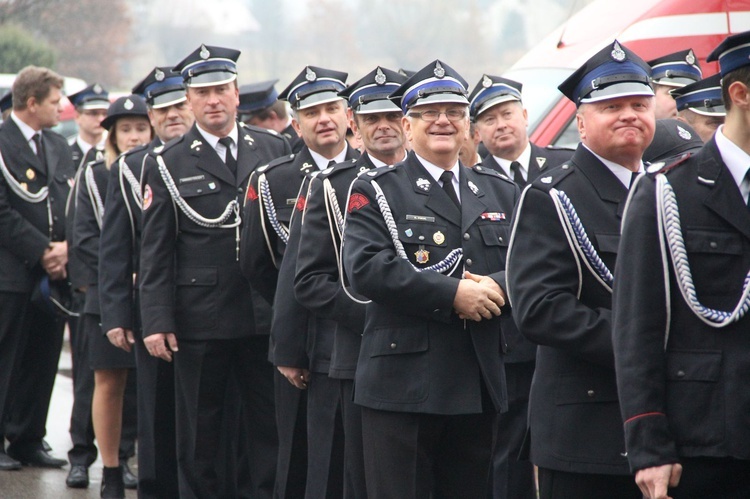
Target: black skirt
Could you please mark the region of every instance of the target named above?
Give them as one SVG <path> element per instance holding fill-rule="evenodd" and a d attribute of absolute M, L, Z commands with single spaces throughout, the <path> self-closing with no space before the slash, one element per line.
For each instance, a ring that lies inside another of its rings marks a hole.
<path fill-rule="evenodd" d="M 111 344 L 101 327 L 100 316 L 87 313 L 83 317 L 83 334 L 85 334 L 88 341 L 88 351 L 90 366 L 92 370 L 109 369 L 127 369 L 136 367 L 135 361 L 134 350 L 127 352 Z"/>

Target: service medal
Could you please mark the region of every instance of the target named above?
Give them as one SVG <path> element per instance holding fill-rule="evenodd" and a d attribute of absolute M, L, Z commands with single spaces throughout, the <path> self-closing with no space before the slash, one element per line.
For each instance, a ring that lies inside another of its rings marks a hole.
<path fill-rule="evenodd" d="M 416 261 L 419 264 L 426 264 L 429 260 L 429 251 L 426 250 L 422 248 L 415 253 Z"/>
<path fill-rule="evenodd" d="M 36 178 L 36 174 L 34 170 L 30 168 L 28 169 L 27 169 L 25 173 L 28 180 L 32 180 L 32 181 Z"/>
<path fill-rule="evenodd" d="M 437 244 L 443 244 L 445 241 L 445 237 L 443 233 L 439 231 L 433 234 L 433 241 Z"/>

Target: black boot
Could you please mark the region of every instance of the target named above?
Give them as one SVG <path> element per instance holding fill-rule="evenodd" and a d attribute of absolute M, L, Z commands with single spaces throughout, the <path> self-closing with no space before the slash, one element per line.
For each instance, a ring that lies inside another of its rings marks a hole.
<path fill-rule="evenodd" d="M 123 478 L 121 466 L 115 467 L 103 467 L 100 497 L 110 499 L 124 499 L 125 497 Z"/>

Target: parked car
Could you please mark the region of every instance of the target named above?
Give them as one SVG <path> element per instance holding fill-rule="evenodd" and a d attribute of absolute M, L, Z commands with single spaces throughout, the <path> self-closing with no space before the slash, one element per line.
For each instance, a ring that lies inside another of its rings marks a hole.
<path fill-rule="evenodd" d="M 598 0 L 586 6 L 531 50 L 507 71 L 504 76 L 523 83 L 524 103 L 529 113 L 529 134 L 532 141 L 541 146 L 575 147 L 579 140 L 574 118 L 575 106 L 557 90 L 557 86 L 590 57 L 616 38 L 646 61 L 691 47 L 700 61 L 704 77 L 718 73 L 717 63 L 706 63 L 705 58 L 727 35 L 750 30 L 750 0 L 629 0 L 625 2 L 614 2 L 610 0 Z"/>

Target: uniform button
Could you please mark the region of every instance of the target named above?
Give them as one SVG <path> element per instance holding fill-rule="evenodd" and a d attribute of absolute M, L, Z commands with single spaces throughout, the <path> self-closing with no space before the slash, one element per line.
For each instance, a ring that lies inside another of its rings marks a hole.
<path fill-rule="evenodd" d="M 588 397 L 594 397 L 595 393 L 595 391 L 593 390 L 588 390 L 587 393 Z"/>
<path fill-rule="evenodd" d="M 433 311 L 434 314 L 438 314 L 442 311 L 440 309 L 436 309 L 434 310 Z"/>
<path fill-rule="evenodd" d="M 56 221 L 58 221 L 58 216 L 53 216 L 53 220 Z"/>
<path fill-rule="evenodd" d="M 198 193 L 202 193 L 202 189 L 197 189 L 196 193 L 197 192 Z"/>
<path fill-rule="evenodd" d="M 238 187 L 238 192 L 241 193 L 243 192 L 243 188 L 241 186 L 239 189 Z"/>
<path fill-rule="evenodd" d="M 471 237 L 469 233 L 465 233 L 463 236 L 464 241 L 465 240 L 469 240 Z"/>
<path fill-rule="evenodd" d="M 681 370 L 678 370 L 676 374 L 678 378 L 684 378 L 686 374 L 685 371 Z"/>
<path fill-rule="evenodd" d="M 423 240 L 426 238 L 422 235 L 421 234 L 418 238 L 418 240 L 422 241 Z"/>
<path fill-rule="evenodd" d="M 396 349 L 397 345 L 396 343 L 391 343 L 390 346 L 391 349 Z"/>
<path fill-rule="evenodd" d="M 498 237 L 499 242 L 503 243 L 501 242 L 503 242 L 503 237 L 501 236 Z"/>
<path fill-rule="evenodd" d="M 473 262 L 471 259 L 466 259 L 465 263 L 467 267 L 468 267 L 472 266 Z"/>
<path fill-rule="evenodd" d="M 191 280 L 191 284 L 192 282 L 193 284 L 197 282 L 197 279 L 196 278 L 192 278 Z"/>
<path fill-rule="evenodd" d="M 713 249 L 717 249 L 718 247 L 718 243 L 714 241 L 711 241 L 709 244 L 710 248 Z"/>

